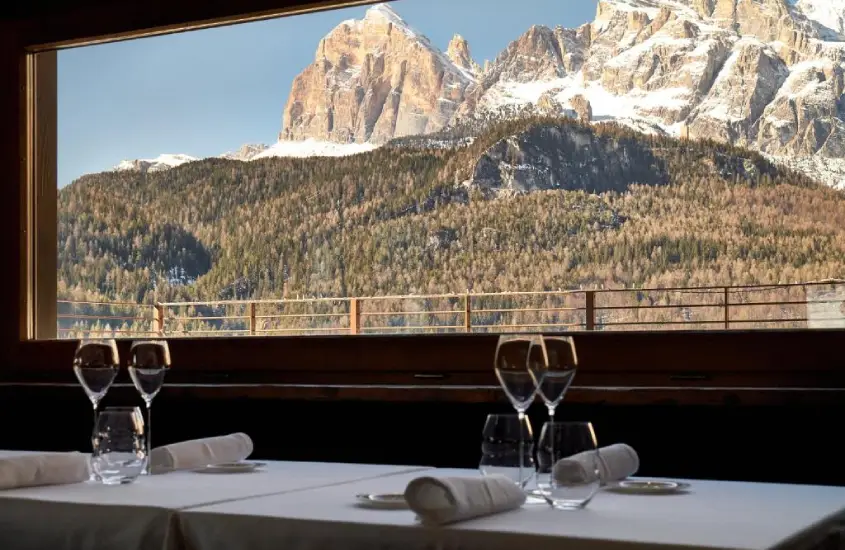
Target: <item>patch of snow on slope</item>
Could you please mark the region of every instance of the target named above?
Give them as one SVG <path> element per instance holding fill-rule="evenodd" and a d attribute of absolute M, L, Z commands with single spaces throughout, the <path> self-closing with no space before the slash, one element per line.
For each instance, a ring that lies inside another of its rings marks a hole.
<path fill-rule="evenodd" d="M 766 155 L 770 160 L 781 165 L 787 166 L 812 178 L 821 183 L 836 189 L 845 190 L 845 159 L 835 159 L 819 155 L 815 155 L 808 157 L 780 157 Z"/>
<path fill-rule="evenodd" d="M 280 141 L 250 159 L 254 160 L 277 157 L 292 157 L 296 158 L 315 157 L 337 157 L 348 156 L 368 152 L 373 150 L 377 147 L 370 143 L 356 143 L 344 144 L 309 139 L 302 141 Z"/>
<path fill-rule="evenodd" d="M 518 107 L 537 103 L 541 96 L 548 92 L 554 94 L 554 98 L 564 106 L 576 95 L 582 95 L 590 102 L 594 121 L 603 122 L 617 120 L 630 126 L 635 118 L 641 120 L 643 127 L 656 128 L 671 135 L 679 135 L 680 131 L 678 124 L 666 125 L 661 118 L 649 116 L 648 111 L 660 109 L 681 109 L 689 105 L 693 98 L 690 89 L 681 87 L 650 91 L 635 89 L 623 96 L 617 96 L 607 90 L 598 82 L 585 82 L 581 73 L 576 76 L 524 83 L 518 82 L 507 82 L 497 83 L 486 92 L 479 105 L 479 109 L 493 112 L 506 107 Z"/>

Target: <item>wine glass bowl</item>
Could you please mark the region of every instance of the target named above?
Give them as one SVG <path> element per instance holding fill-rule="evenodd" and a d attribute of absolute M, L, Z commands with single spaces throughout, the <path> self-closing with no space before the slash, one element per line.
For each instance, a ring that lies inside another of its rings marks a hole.
<path fill-rule="evenodd" d="M 495 363 L 495 372 L 502 388 L 513 406 L 519 414 L 524 414 L 534 400 L 537 390 L 536 378 L 529 369 L 529 355 L 533 347 L 537 345 L 542 345 L 542 340 L 539 336 L 529 335 L 504 335 L 499 338 L 496 352 Z"/>
<path fill-rule="evenodd" d="M 171 364 L 169 348 L 166 341 L 133 342 L 130 350 L 129 373 L 135 387 L 148 407 L 163 385 L 164 377 Z"/>
<path fill-rule="evenodd" d="M 112 384 L 118 372 L 119 366 L 119 357 L 116 342 L 113 340 L 81 341 L 78 346 L 73 359 L 73 371 L 79 382 L 92 404 L 96 415 L 96 410 L 100 400 L 105 396 Z"/>
<path fill-rule="evenodd" d="M 563 399 L 572 382 L 577 371 L 578 362 L 574 340 L 568 336 L 543 336 L 547 358 L 547 365 L 544 376 L 538 384 L 538 392 L 548 408 L 550 421 L 554 420 L 555 409 Z"/>

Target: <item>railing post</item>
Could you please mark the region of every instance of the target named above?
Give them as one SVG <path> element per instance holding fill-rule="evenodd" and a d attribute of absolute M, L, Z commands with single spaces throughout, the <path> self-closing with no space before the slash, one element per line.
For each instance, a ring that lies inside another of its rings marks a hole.
<path fill-rule="evenodd" d="M 164 307 L 160 304 L 156 303 L 153 307 L 153 332 L 157 334 L 158 336 L 163 337 L 165 328 L 164 325 Z"/>
<path fill-rule="evenodd" d="M 472 312 L 471 307 L 471 297 L 469 293 L 466 293 L 464 297 L 464 328 L 467 333 L 471 332 L 472 327 L 471 322 L 471 316 Z"/>
<path fill-rule="evenodd" d="M 595 330 L 595 290 L 587 290 L 585 294 L 586 309 L 585 314 L 585 324 L 587 332 Z"/>
<path fill-rule="evenodd" d="M 730 306 L 729 291 L 729 287 L 724 287 L 724 327 L 726 330 L 730 328 Z"/>
<path fill-rule="evenodd" d="M 256 305 L 254 301 L 249 304 L 249 309 L 250 313 L 249 318 L 249 327 L 250 335 L 256 335 Z"/>
<path fill-rule="evenodd" d="M 351 335 L 355 335 L 359 334 L 360 328 L 360 315 L 359 302 L 358 298 L 351 298 L 349 302 L 349 329 Z"/>

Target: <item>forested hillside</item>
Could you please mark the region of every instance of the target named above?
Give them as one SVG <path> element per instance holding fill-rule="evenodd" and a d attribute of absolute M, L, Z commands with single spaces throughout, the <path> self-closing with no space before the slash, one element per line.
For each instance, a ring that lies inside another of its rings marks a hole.
<path fill-rule="evenodd" d="M 478 291 L 507 291 L 589 287 L 686 286 L 806 281 L 842 276 L 845 263 L 845 202 L 841 193 L 774 166 L 758 154 L 712 142 L 684 142 L 662 137 L 650 137 L 613 125 L 581 126 L 567 119 L 534 118 L 497 124 L 466 146 L 427 148 L 425 139 L 349 157 L 294 159 L 273 158 L 246 162 L 211 158 L 155 173 L 107 172 L 83 177 L 59 191 L 59 298 L 120 300 L 145 303 L 193 299 L 347 296 Z M 524 189 L 480 181 L 486 163 L 502 172 L 505 159 L 518 169 L 555 170 L 552 186 Z M 550 147 L 559 158 L 547 163 Z M 632 179 L 618 186 L 620 173 Z"/>

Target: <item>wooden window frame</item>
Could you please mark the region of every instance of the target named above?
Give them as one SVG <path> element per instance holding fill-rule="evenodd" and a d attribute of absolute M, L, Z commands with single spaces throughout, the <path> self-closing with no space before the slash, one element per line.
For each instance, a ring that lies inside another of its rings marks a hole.
<path fill-rule="evenodd" d="M 11 282 L 3 287 L 18 313 L 0 316 L 0 384 L 73 384 L 67 372 L 75 341 L 43 341 L 56 317 L 56 49 L 177 32 L 373 2 L 369 0 L 306 2 L 291 0 L 247 0 L 215 4 L 198 0 L 156 0 L 140 4 L 126 0 L 104 8 L 101 0 L 75 0 L 59 10 L 0 25 L 0 70 L 11 78 L 0 87 L 1 118 L 12 123 L 0 126 L 0 162 L 18 169 L 17 199 L 3 203 L 0 225 L 7 236 L 18 230 L 20 238 L 0 241 L 4 257 L 18 258 L 20 269 L 11 271 Z M 218 396 L 248 395 L 322 399 L 347 398 L 491 401 L 501 399 L 490 365 L 497 337 L 490 335 L 447 335 L 401 336 L 359 335 L 318 337 L 182 338 L 171 340 L 172 353 L 179 363 L 169 380 L 177 391 L 211 391 Z M 706 403 L 758 401 L 768 395 L 774 402 L 839 398 L 845 385 L 845 355 L 840 352 L 845 330 L 775 330 L 771 331 L 651 332 L 575 332 L 582 365 L 573 394 L 576 399 L 625 402 L 665 400 Z"/>

